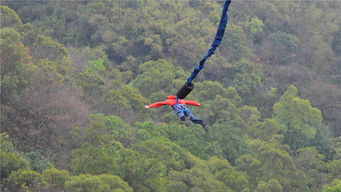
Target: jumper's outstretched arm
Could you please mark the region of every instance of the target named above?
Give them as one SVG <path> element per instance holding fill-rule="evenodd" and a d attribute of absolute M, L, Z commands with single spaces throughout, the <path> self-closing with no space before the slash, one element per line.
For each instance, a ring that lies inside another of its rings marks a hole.
<path fill-rule="evenodd" d="M 199 103 L 194 101 L 188 100 L 184 100 L 185 103 L 191 105 L 198 106 L 202 105 Z"/>
<path fill-rule="evenodd" d="M 167 105 L 167 103 L 165 102 L 157 102 L 149 105 L 145 105 L 144 108 L 150 108 L 159 107 L 163 105 Z"/>

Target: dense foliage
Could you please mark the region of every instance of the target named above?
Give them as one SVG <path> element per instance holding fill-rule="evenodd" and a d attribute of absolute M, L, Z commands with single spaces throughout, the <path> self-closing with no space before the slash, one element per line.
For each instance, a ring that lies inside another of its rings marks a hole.
<path fill-rule="evenodd" d="M 27 1 L 2 1 L 1 12 L 0 50 L 1 58 L 1 131 L 0 135 L 1 191 L 23 191 L 132 192 L 234 192 L 341 192 L 341 75 L 340 71 L 341 39 L 339 12 L 341 3 L 334 1 L 294 1 L 232 2 L 230 9 L 230 19 L 224 40 L 214 56 L 206 62 L 206 67 L 195 81 L 196 88 L 187 98 L 201 102 L 201 108 L 192 108 L 193 114 L 209 122 L 209 132 L 205 133 L 199 125 L 177 120 L 168 107 L 144 110 L 143 105 L 162 100 L 177 91 L 210 45 L 220 16 L 221 2 L 207 1 L 150 1 L 146 0 L 126 1 L 114 0 L 92 1 Z"/>

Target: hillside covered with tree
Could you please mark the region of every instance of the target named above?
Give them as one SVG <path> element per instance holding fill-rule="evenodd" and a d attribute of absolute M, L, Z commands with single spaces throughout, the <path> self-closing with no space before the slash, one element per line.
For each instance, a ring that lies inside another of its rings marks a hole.
<path fill-rule="evenodd" d="M 1 191 L 63 192 L 300 192 L 341 192 L 341 54 L 340 1 L 233 1 L 229 9 L 229 22 L 222 43 L 195 81 L 195 88 L 187 99 L 199 101 L 202 106 L 190 108 L 197 116 L 207 121 L 209 129 L 208 134 L 198 125 L 178 120 L 168 107 L 145 109 L 144 105 L 163 100 L 168 95 L 175 94 L 208 49 L 214 36 L 220 17 L 222 1 L 190 0 L 186 1 L 114 0 L 92 1 L 1 1 L 0 59 L 1 67 L 1 82 L 0 185 Z"/>

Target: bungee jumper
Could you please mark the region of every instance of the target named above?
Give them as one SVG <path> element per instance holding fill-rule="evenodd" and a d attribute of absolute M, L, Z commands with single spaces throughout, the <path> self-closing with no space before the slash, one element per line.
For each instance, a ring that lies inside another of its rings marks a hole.
<path fill-rule="evenodd" d="M 200 103 L 193 101 L 189 100 L 185 100 L 177 98 L 177 96 L 173 95 L 171 96 L 167 96 L 166 100 L 161 102 L 156 102 L 147 106 L 146 104 L 144 108 L 150 108 L 159 107 L 163 105 L 168 105 L 172 107 L 173 111 L 180 120 L 184 121 L 188 118 L 194 123 L 196 123 L 202 125 L 204 130 L 208 133 L 208 129 L 206 125 L 206 122 L 200 119 L 196 118 L 188 108 L 187 108 L 186 104 L 196 106 L 200 106 Z"/>
<path fill-rule="evenodd" d="M 195 67 L 193 71 L 185 83 L 178 91 L 176 95 L 168 96 L 166 100 L 162 102 L 157 102 L 150 105 L 146 105 L 145 108 L 158 107 L 164 105 L 170 105 L 173 109 L 173 110 L 180 119 L 184 121 L 188 118 L 194 123 L 201 124 L 206 132 L 208 131 L 205 121 L 196 118 L 186 106 L 186 104 L 197 106 L 200 106 L 200 104 L 194 101 L 184 100 L 185 97 L 194 89 L 194 85 L 192 82 L 203 68 L 206 60 L 213 55 L 215 50 L 220 44 L 223 38 L 226 27 L 228 20 L 228 15 L 227 13 L 231 0 L 225 0 L 224 6 L 222 12 L 219 24 L 214 40 L 211 45 L 208 51 L 204 56 L 199 63 L 199 65 Z"/>

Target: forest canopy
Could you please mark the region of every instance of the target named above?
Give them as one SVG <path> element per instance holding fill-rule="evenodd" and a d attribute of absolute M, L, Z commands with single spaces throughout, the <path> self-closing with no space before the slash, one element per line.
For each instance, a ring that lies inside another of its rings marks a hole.
<path fill-rule="evenodd" d="M 220 19 L 222 1 L 158 1 L 140 0 L 132 1 L 114 0 L 92 1 L 28 1 L 2 1 L 0 11 L 1 26 L 0 33 L 1 78 L 0 189 L 5 192 L 27 191 L 38 192 L 49 191 L 112 192 L 200 192 L 341 192 L 341 186 L 341 60 L 340 1 L 233 1 L 229 9 L 229 20 L 223 41 L 194 82 L 196 87 L 187 98 L 200 102 L 202 106 L 189 108 L 199 117 L 208 122 L 208 134 L 198 125 L 178 120 L 168 107 L 144 109 L 144 105 L 163 100 L 166 96 L 175 94 L 210 46 Z"/>

